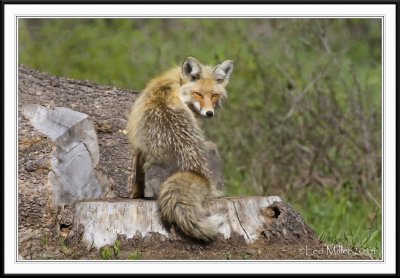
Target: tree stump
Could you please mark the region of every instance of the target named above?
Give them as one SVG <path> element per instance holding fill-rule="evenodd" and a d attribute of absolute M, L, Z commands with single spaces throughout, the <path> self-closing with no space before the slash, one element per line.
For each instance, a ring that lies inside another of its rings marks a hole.
<path fill-rule="evenodd" d="M 134 92 L 93 84 L 89 82 L 56 77 L 20 66 L 19 71 L 19 161 L 18 189 L 19 237 L 20 252 L 24 253 L 23 243 L 31 241 L 33 235 L 51 233 L 65 236 L 70 242 L 83 241 L 86 246 L 99 248 L 112 243 L 121 235 L 130 238 L 139 236 L 144 238 L 156 236 L 173 240 L 182 240 L 183 236 L 163 226 L 160 220 L 156 200 L 129 199 L 130 186 L 138 181 L 142 184 L 135 198 L 143 194 L 145 179 L 140 171 L 139 155 L 134 160 L 129 150 L 125 129 L 129 108 L 137 96 Z M 223 216 L 225 220 L 219 228 L 220 240 L 241 237 L 247 244 L 261 238 L 269 242 L 295 243 L 311 241 L 316 242 L 318 238 L 312 230 L 296 212 L 278 197 L 227 197 L 214 200 L 210 205 L 210 212 Z"/>
<path fill-rule="evenodd" d="M 295 211 L 283 203 L 279 197 L 273 196 L 269 197 L 228 197 L 216 199 L 210 205 L 209 210 L 224 217 L 224 221 L 219 228 L 219 233 L 226 239 L 239 236 L 243 238 L 246 243 L 252 243 L 261 237 L 273 242 L 292 243 L 316 241 L 317 237 L 313 231 L 309 228 Z M 163 226 L 158 214 L 158 207 L 156 201 L 140 199 L 117 199 L 113 200 L 92 200 L 82 201 L 75 204 L 73 230 L 79 230 L 82 226 L 81 236 L 86 246 L 99 248 L 103 246 L 113 244 L 119 235 L 123 235 L 130 239 L 138 235 L 143 238 L 155 235 L 160 235 L 171 240 L 181 239 L 186 236 L 180 234 L 176 235 L 175 231 L 171 232 Z"/>

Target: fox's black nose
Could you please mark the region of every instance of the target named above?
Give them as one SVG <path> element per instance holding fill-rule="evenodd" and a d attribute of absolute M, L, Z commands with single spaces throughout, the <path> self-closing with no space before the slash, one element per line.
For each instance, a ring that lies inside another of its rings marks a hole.
<path fill-rule="evenodd" d="M 207 117 L 212 117 L 214 115 L 213 111 L 207 111 L 206 114 Z"/>

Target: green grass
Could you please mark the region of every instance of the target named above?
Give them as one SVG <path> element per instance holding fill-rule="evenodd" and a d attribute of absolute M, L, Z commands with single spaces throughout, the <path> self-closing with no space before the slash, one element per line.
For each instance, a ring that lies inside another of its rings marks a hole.
<path fill-rule="evenodd" d="M 98 251 L 100 251 L 100 255 L 103 260 L 105 260 L 118 259 L 120 256 L 121 246 L 121 242 L 118 240 L 116 240 L 112 246 L 107 246 L 103 247 Z"/>
<path fill-rule="evenodd" d="M 118 240 L 116 240 L 113 246 L 113 249 L 115 257 L 118 257 L 120 254 L 121 246 L 121 242 Z"/>
<path fill-rule="evenodd" d="M 65 241 L 65 238 L 61 237 L 59 239 L 60 250 L 65 254 L 69 254 L 67 255 L 71 254 L 72 250 L 68 247 Z"/>
<path fill-rule="evenodd" d="M 113 249 L 107 246 L 104 247 L 100 249 L 100 253 L 101 259 L 106 260 L 110 260 L 114 258 L 113 253 Z"/>
<path fill-rule="evenodd" d="M 137 251 L 134 251 L 129 254 L 128 255 L 128 259 L 131 260 L 139 260 L 143 259 L 143 254 L 141 252 Z"/>
<path fill-rule="evenodd" d="M 217 111 L 217 116 L 205 125 L 206 136 L 217 143 L 223 160 L 227 195 L 278 195 L 292 204 L 325 241 L 381 250 L 381 177 L 379 163 L 381 156 L 381 21 L 376 19 L 29 19 L 19 19 L 19 63 L 56 75 L 139 90 L 154 76 L 174 65 L 180 64 L 189 55 L 211 65 L 228 58 L 234 60 L 235 67 L 228 89 L 229 98 L 222 111 Z M 108 258 L 108 250 L 103 255 Z"/>
<path fill-rule="evenodd" d="M 308 192 L 304 201 L 306 205 L 297 204 L 295 206 L 304 218 L 312 227 L 324 242 L 335 244 L 339 244 L 356 249 L 362 249 L 372 254 L 376 259 L 381 258 L 381 245 L 382 239 L 381 228 L 381 207 L 376 204 L 373 200 L 369 199 L 359 198 L 350 186 L 342 190 L 327 189 L 322 192 Z"/>

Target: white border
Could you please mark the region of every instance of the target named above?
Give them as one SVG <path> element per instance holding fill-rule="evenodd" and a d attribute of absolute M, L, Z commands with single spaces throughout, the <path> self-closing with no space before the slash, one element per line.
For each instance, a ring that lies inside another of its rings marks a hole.
<path fill-rule="evenodd" d="M 396 99 L 395 92 L 395 33 L 395 5 L 379 5 L 374 5 L 4 5 L 5 79 L 5 163 L 5 232 L 4 244 L 5 273 L 283 273 L 395 273 L 395 268 L 395 164 L 396 130 L 395 107 Z M 15 220 L 16 210 L 16 141 L 16 75 L 17 71 L 16 56 L 16 16 L 92 16 L 101 17 L 124 16 L 166 16 L 170 18 L 171 14 L 177 17 L 200 16 L 258 16 L 269 17 L 267 16 L 294 17 L 298 16 L 323 17 L 328 16 L 342 17 L 367 16 L 384 17 L 384 47 L 384 76 L 383 85 L 385 89 L 384 102 L 384 141 L 384 174 L 385 178 L 384 199 L 384 234 L 385 240 L 383 248 L 384 261 L 342 261 L 334 262 L 314 261 L 242 261 L 238 262 L 212 261 L 170 261 L 106 262 L 102 261 L 84 262 L 67 261 L 51 262 L 16 261 L 16 224 Z"/>

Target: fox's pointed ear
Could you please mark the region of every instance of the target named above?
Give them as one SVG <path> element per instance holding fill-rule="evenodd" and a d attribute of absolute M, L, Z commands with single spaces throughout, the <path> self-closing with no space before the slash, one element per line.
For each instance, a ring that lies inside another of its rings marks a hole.
<path fill-rule="evenodd" d="M 201 66 L 199 62 L 194 58 L 189 56 L 189 57 L 186 58 L 182 65 L 182 76 L 188 80 L 188 81 L 192 81 L 197 80 L 200 78 L 201 70 Z"/>
<path fill-rule="evenodd" d="M 219 83 L 224 85 L 228 84 L 229 80 L 233 70 L 233 61 L 231 60 L 227 60 L 219 64 L 214 67 L 214 74 L 215 80 Z"/>

